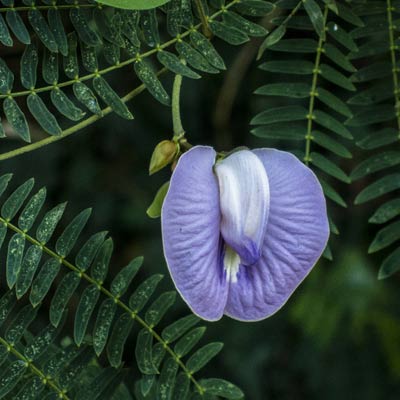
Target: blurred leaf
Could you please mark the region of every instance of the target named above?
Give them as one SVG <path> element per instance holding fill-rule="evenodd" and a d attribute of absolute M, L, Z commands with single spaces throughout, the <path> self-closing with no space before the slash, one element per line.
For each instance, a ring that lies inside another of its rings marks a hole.
<path fill-rule="evenodd" d="M 210 41 L 203 35 L 199 32 L 194 30 L 190 34 L 190 39 L 192 44 L 203 57 L 214 67 L 221 70 L 225 70 L 226 68 L 225 64 L 222 58 L 216 50 Z"/>
<path fill-rule="evenodd" d="M 250 122 L 252 125 L 261 124 L 269 124 L 278 122 L 287 121 L 305 120 L 307 117 L 308 111 L 306 108 L 298 106 L 282 106 L 284 107 L 272 108 L 262 112 L 254 117 Z"/>
<path fill-rule="evenodd" d="M 68 43 L 67 36 L 63 24 L 60 12 L 57 8 L 50 8 L 48 11 L 48 21 L 50 29 L 54 37 L 54 39 L 57 44 L 58 49 L 63 56 L 67 56 L 68 52 Z"/>
<path fill-rule="evenodd" d="M 81 248 L 78 253 L 75 259 L 75 263 L 78 268 L 82 271 L 86 271 L 90 266 L 103 243 L 107 233 L 103 231 L 95 234 L 91 236 Z"/>
<path fill-rule="evenodd" d="M 319 131 L 313 131 L 312 133 L 313 139 L 313 141 L 337 155 L 346 158 L 351 158 L 352 156 L 345 146 L 344 147 L 341 143 L 327 135 Z"/>
<path fill-rule="evenodd" d="M 20 137 L 27 142 L 31 141 L 30 137 L 30 133 L 28 124 L 24 114 L 14 99 L 10 98 L 5 98 L 3 105 L 3 109 L 6 117 L 11 126 Z"/>
<path fill-rule="evenodd" d="M 272 61 L 266 62 L 260 65 L 259 68 L 266 71 L 290 74 L 301 75 L 310 75 L 313 73 L 314 65 L 313 63 L 305 60 L 291 60 L 289 61 Z"/>
<path fill-rule="evenodd" d="M 98 35 L 96 31 L 91 27 L 90 21 L 86 14 L 85 10 L 79 7 L 70 9 L 70 19 L 74 27 L 80 38 L 83 42 L 89 46 L 96 46 L 102 43 L 101 39 Z"/>
<path fill-rule="evenodd" d="M 57 240 L 56 245 L 56 250 L 58 254 L 64 257 L 68 255 L 72 249 L 86 224 L 91 214 L 91 209 L 86 209 L 79 213 L 70 223 L 64 230 Z"/>
<path fill-rule="evenodd" d="M 46 105 L 42 99 L 35 93 L 31 93 L 27 98 L 27 104 L 29 109 L 31 113 L 42 128 L 48 133 L 52 135 L 61 135 L 62 131 L 55 117 L 48 109 Z"/>
<path fill-rule="evenodd" d="M 53 104 L 62 115 L 73 121 L 78 121 L 84 117 L 85 113 L 73 103 L 63 91 L 57 88 L 50 92 L 51 98 Z"/>
<path fill-rule="evenodd" d="M 174 341 L 184 334 L 189 329 L 199 322 L 200 318 L 192 314 L 189 315 L 178 320 L 174 322 L 170 325 L 165 328 L 162 332 L 162 337 L 165 341 L 169 343 Z"/>
<path fill-rule="evenodd" d="M 96 97 L 92 91 L 92 90 L 83 83 L 78 81 L 73 84 L 73 91 L 76 98 L 80 102 L 94 114 L 102 115 L 102 112 Z M 121 109 L 121 111 L 125 116 L 126 110 Z M 111 100 L 106 100 L 109 101 L 111 105 Z M 118 106 L 113 106 L 116 107 Z"/>
<path fill-rule="evenodd" d="M 59 259 L 51 258 L 44 263 L 37 276 L 34 280 L 31 287 L 30 297 L 29 297 L 31 304 L 35 307 L 40 304 L 43 299 L 47 294 L 52 284 L 59 272 L 61 264 Z"/>
<path fill-rule="evenodd" d="M 18 383 L 21 379 L 25 372 L 27 367 L 26 363 L 21 360 L 17 360 L 8 366 L 8 368 L 4 369 L 0 377 L 0 398 L 4 398 Z"/>
<path fill-rule="evenodd" d="M 6 268 L 6 276 L 7 284 L 10 289 L 13 288 L 17 280 L 18 276 L 21 266 L 25 245 L 25 238 L 19 233 L 15 233 L 10 239 L 7 253 Z"/>
<path fill-rule="evenodd" d="M 131 296 L 129 300 L 129 305 L 132 310 L 136 313 L 140 311 L 145 305 L 155 290 L 157 286 L 163 277 L 163 275 L 157 274 L 148 278 L 138 286 L 134 293 Z"/>
<path fill-rule="evenodd" d="M 303 0 L 303 5 L 317 33 L 321 38 L 325 38 L 325 23 L 323 14 L 320 7 L 316 1 L 312 0 Z"/>
<path fill-rule="evenodd" d="M 174 54 L 167 51 L 160 51 L 157 53 L 157 57 L 161 64 L 163 65 L 171 71 L 178 75 L 181 75 L 193 79 L 199 79 L 201 76 L 182 63 L 178 57 Z"/>
<path fill-rule="evenodd" d="M 7 46 L 11 47 L 13 45 L 13 41 L 12 39 L 6 23 L 2 15 L 0 15 L 0 42 L 6 46 Z"/>
<path fill-rule="evenodd" d="M 218 396 L 228 399 L 240 399 L 244 397 L 244 393 L 235 385 L 225 380 L 221 379 L 209 378 L 211 379 L 204 379 L 199 382 L 203 387 L 207 393 Z"/>
<path fill-rule="evenodd" d="M 363 189 L 357 196 L 354 202 L 356 204 L 361 204 L 374 199 L 383 195 L 390 192 L 400 188 L 400 174 L 390 174 L 374 182 Z"/>
<path fill-rule="evenodd" d="M 232 45 L 240 45 L 250 40 L 246 33 L 227 24 L 216 21 L 210 21 L 209 23 L 211 31 L 218 37 Z"/>
<path fill-rule="evenodd" d="M 334 38 L 338 42 L 349 50 L 354 52 L 357 51 L 357 46 L 355 42 L 349 33 L 346 32 L 341 26 L 336 23 L 332 22 L 328 22 L 327 26 L 327 30 L 328 34 Z"/>
<path fill-rule="evenodd" d="M 170 291 L 162 294 L 150 305 L 146 312 L 145 317 L 145 322 L 152 328 L 157 325 L 168 310 L 174 303 L 176 298 L 176 291 Z"/>
<path fill-rule="evenodd" d="M 359 179 L 365 176 L 384 169 L 400 164 L 400 152 L 396 151 L 388 151 L 373 155 L 365 160 L 355 167 L 351 174 L 351 178 L 354 180 Z"/>
<path fill-rule="evenodd" d="M 151 9 L 167 3 L 171 0 L 95 0 L 99 3 L 107 5 L 118 8 L 130 10 L 142 10 Z"/>
<path fill-rule="evenodd" d="M 0 81 L 0 93 L 4 95 L 11 91 L 13 86 L 14 80 L 14 75 L 13 73 L 5 62 L 1 57 L 0 60 L 0 73 L 2 77 Z"/>
<path fill-rule="evenodd" d="M 320 178 L 319 180 L 323 189 L 325 195 L 330 199 L 339 205 L 345 208 L 348 206 L 340 194 L 330 185 L 327 182 Z"/>
<path fill-rule="evenodd" d="M 383 262 L 380 268 L 378 275 L 378 279 L 384 279 L 392 275 L 400 270 L 400 248 L 398 248 L 390 254 Z"/>
<path fill-rule="evenodd" d="M 382 224 L 399 215 L 400 215 L 400 200 L 399 198 L 393 199 L 381 205 L 370 218 L 368 222 L 376 224 Z"/>
<path fill-rule="evenodd" d="M 31 42 L 29 33 L 24 23 L 22 18 L 18 12 L 14 10 L 10 10 L 6 12 L 6 20 L 10 28 L 19 41 L 24 44 L 30 44 Z"/>
<path fill-rule="evenodd" d="M 170 97 L 163 87 L 157 76 L 150 66 L 148 65 L 146 61 L 141 61 L 134 64 L 135 71 L 140 80 L 144 83 L 149 92 L 154 96 L 156 100 L 165 105 L 170 105 Z"/>
<path fill-rule="evenodd" d="M 197 327 L 199 328 L 195 328 L 187 333 L 175 344 L 174 349 L 174 350 L 179 357 L 182 357 L 186 355 L 198 342 L 204 334 L 206 329 L 205 327 Z"/>
<path fill-rule="evenodd" d="M 276 28 L 273 32 L 269 34 L 260 46 L 257 57 L 258 61 L 262 56 L 266 49 L 275 44 L 285 35 L 286 31 L 286 26 L 284 25 L 280 25 L 280 26 Z"/>
<path fill-rule="evenodd" d="M 28 12 L 28 19 L 35 32 L 38 36 L 43 44 L 52 52 L 58 52 L 58 47 L 52 32 L 47 23 L 41 12 L 37 9 L 30 9 Z"/>
<path fill-rule="evenodd" d="M 64 211 L 65 211 L 66 203 L 61 203 L 46 213 L 38 227 L 36 231 L 36 236 L 39 242 L 44 243 L 48 242 L 53 234 L 55 229 L 63 215 Z"/>
<path fill-rule="evenodd" d="M 369 253 L 373 253 L 382 249 L 392 244 L 400 239 L 400 220 L 395 222 L 391 223 L 379 231 L 370 245 L 368 251 Z"/>
<path fill-rule="evenodd" d="M 158 370 L 153 363 L 152 350 L 153 337 L 149 331 L 143 328 L 139 333 L 136 344 L 136 351 L 135 349 L 136 360 L 139 370 L 144 374 L 157 374 Z"/>
<path fill-rule="evenodd" d="M 398 139 L 397 134 L 397 130 L 393 128 L 386 128 L 379 130 L 375 131 L 365 136 L 355 143 L 362 149 L 370 150 L 378 148 L 396 142 Z"/>
<path fill-rule="evenodd" d="M 269 32 L 265 28 L 260 25 L 254 23 L 231 11 L 228 11 L 223 14 L 223 18 L 226 23 L 231 26 L 237 29 L 250 36 L 255 36 L 260 37 L 264 36 Z"/>
<path fill-rule="evenodd" d="M 356 91 L 356 87 L 354 85 L 350 80 L 350 79 L 330 66 L 326 64 L 321 64 L 320 67 L 321 75 L 327 80 L 335 84 L 340 87 L 341 87 L 350 91 Z"/>
<path fill-rule="evenodd" d="M 235 8 L 242 14 L 252 16 L 263 16 L 269 13 L 274 10 L 275 6 L 273 3 L 267 1 L 259 0 L 242 0 L 235 4 Z"/>
<path fill-rule="evenodd" d="M 187 398 L 190 388 L 190 381 L 188 377 L 185 373 L 181 372 L 177 375 L 173 396 L 173 400 L 184 400 Z"/>
<path fill-rule="evenodd" d="M 22 297 L 29 289 L 32 283 L 35 274 L 42 256 L 42 250 L 39 246 L 31 245 L 26 252 L 23 259 L 16 283 L 16 295 L 18 299 Z"/>
<path fill-rule="evenodd" d="M 6 341 L 13 345 L 17 344 L 21 338 L 25 333 L 29 325 L 33 322 L 35 318 L 37 313 L 37 309 L 31 308 L 33 307 L 29 304 L 18 311 L 8 326 L 4 336 Z"/>
<path fill-rule="evenodd" d="M 292 83 L 288 82 L 286 83 L 273 83 L 264 85 L 258 88 L 254 93 L 259 95 L 274 96 L 280 96 L 294 98 L 308 98 L 309 94 L 310 94 L 311 86 L 305 83 Z"/>
<path fill-rule="evenodd" d="M 78 274 L 74 272 L 70 272 L 63 277 L 61 281 L 57 286 L 55 293 L 51 301 L 50 310 L 50 320 L 53 325 L 57 327 L 59 324 L 69 301 L 72 296 L 77 288 L 80 282 L 80 278 Z"/>
<path fill-rule="evenodd" d="M 132 260 L 129 264 L 120 270 L 111 283 L 110 290 L 114 297 L 121 297 L 125 293 L 133 279 L 136 275 L 143 263 L 143 257 L 137 257 Z"/>
<path fill-rule="evenodd" d="M 159 381 L 159 386 L 158 391 L 160 400 L 174 400 L 172 394 L 174 389 L 176 376 L 179 366 L 173 358 L 169 357 L 164 363 L 161 370 Z"/>
<path fill-rule="evenodd" d="M 102 352 L 107 342 L 110 329 L 111 329 L 117 306 L 113 299 L 105 299 L 102 303 L 99 309 L 93 333 L 93 344 L 95 352 L 99 356 Z"/>
<path fill-rule="evenodd" d="M 188 369 L 192 374 L 198 371 L 202 368 L 213 358 L 222 350 L 223 343 L 210 343 L 204 346 L 195 352 L 188 360 L 186 365 Z"/>
<path fill-rule="evenodd" d="M 74 329 L 74 340 L 78 346 L 82 344 L 89 322 L 100 295 L 100 292 L 97 286 L 92 284 L 92 285 L 86 287 L 84 291 L 81 296 L 76 312 L 75 316 Z"/>
<path fill-rule="evenodd" d="M 316 166 L 326 173 L 346 183 L 350 183 L 351 181 L 350 179 L 344 171 L 334 163 L 324 156 L 318 153 L 314 152 L 310 154 L 312 164 Z"/>
<path fill-rule="evenodd" d="M 124 349 L 125 344 L 132 329 L 134 321 L 133 317 L 128 313 L 123 313 L 117 320 L 115 324 L 114 323 L 113 328 L 107 347 L 107 353 L 108 359 L 110 363 L 114 368 L 118 368 L 122 362 L 122 356 Z"/>
<path fill-rule="evenodd" d="M 333 117 L 329 114 L 319 110 L 314 110 L 313 114 L 315 122 L 318 124 L 347 139 L 353 139 L 350 131 L 339 121 Z"/>
<path fill-rule="evenodd" d="M 297 141 L 304 140 L 306 133 L 306 127 L 295 123 L 290 122 L 288 123 L 284 123 L 270 124 L 265 126 L 261 126 L 253 129 L 251 131 L 252 134 L 259 137 L 268 138 L 287 140 L 292 140 Z"/>

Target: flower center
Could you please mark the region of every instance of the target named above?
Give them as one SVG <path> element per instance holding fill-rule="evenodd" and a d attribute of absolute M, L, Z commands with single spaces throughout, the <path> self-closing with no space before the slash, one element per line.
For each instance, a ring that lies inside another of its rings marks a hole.
<path fill-rule="evenodd" d="M 225 252 L 223 262 L 224 268 L 226 272 L 227 280 L 234 283 L 237 282 L 237 274 L 239 270 L 240 261 L 240 257 L 239 256 L 232 248 L 227 245 L 225 245 L 224 250 Z"/>
<path fill-rule="evenodd" d="M 232 154 L 215 165 L 215 171 L 218 181 L 220 194 L 221 224 L 221 234 L 226 244 L 224 259 L 224 266 L 227 271 L 233 271 L 238 270 L 237 259 L 241 265 L 249 266 L 257 262 L 261 255 L 261 248 L 264 238 L 268 219 L 270 195 L 268 177 L 262 162 L 255 154 L 247 150 L 242 150 Z"/>

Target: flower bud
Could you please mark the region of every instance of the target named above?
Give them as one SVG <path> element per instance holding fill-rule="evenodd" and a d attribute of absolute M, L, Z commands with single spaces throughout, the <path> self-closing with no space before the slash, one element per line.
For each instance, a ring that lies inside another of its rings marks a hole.
<path fill-rule="evenodd" d="M 153 152 L 150 163 L 149 170 L 149 174 L 151 175 L 160 170 L 173 161 L 178 152 L 179 148 L 177 144 L 169 140 L 165 140 L 159 143 L 158 143 Z"/>

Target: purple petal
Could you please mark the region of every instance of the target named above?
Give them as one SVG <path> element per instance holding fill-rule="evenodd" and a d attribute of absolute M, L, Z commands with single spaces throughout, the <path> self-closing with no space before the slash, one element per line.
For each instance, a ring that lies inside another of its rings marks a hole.
<path fill-rule="evenodd" d="M 262 250 L 262 255 L 258 263 L 249 267 L 240 266 L 236 282 L 230 282 L 229 295 L 225 313 L 235 319 L 250 321 L 264 319 L 279 310 L 310 271 L 323 252 L 329 236 L 329 227 L 327 217 L 325 199 L 320 184 L 312 171 L 289 153 L 271 149 L 259 149 L 253 151 L 263 163 L 268 176 L 270 188 L 270 209 L 268 223 Z"/>
<path fill-rule="evenodd" d="M 179 161 L 172 176 L 169 189 L 162 208 L 162 234 L 165 257 L 173 280 L 179 293 L 194 313 L 207 320 L 216 320 L 222 317 L 227 298 L 228 287 L 221 263 L 221 250 L 219 194 L 217 182 L 212 169 L 215 162 L 216 153 L 211 147 L 201 146 L 196 146 L 182 156 Z"/>
<path fill-rule="evenodd" d="M 261 250 L 267 225 L 270 197 L 268 179 L 265 169 L 260 159 L 249 150 L 241 150 L 230 155 L 215 165 L 215 172 L 218 179 L 220 194 L 220 205 L 222 217 L 221 226 L 221 234 L 227 244 L 240 256 L 240 260 L 243 265 L 251 265 L 258 261 L 261 255 Z"/>

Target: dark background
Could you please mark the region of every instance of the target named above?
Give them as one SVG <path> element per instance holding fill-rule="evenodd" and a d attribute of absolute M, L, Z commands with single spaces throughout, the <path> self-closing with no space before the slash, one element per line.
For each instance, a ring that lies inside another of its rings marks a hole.
<path fill-rule="evenodd" d="M 332 241 L 334 261 L 321 260 L 306 280 L 279 313 L 264 321 L 255 323 L 244 323 L 225 318 L 215 323 L 207 323 L 207 340 L 225 342 L 224 350 L 202 375 L 223 377 L 239 385 L 250 400 L 285 399 L 398 399 L 400 395 L 400 296 L 397 275 L 383 282 L 376 279 L 381 256 L 367 257 L 367 249 L 375 230 L 366 222 L 373 211 L 373 206 L 357 207 L 351 205 L 359 189 L 354 185 L 350 187 L 342 185 L 339 190 L 350 206 L 345 210 L 331 209 L 341 234 Z M 146 260 L 139 279 L 156 272 L 165 274 L 164 289 L 173 288 L 163 256 L 159 221 L 147 218 L 146 211 L 157 189 L 171 176 L 168 168 L 151 177 L 147 173 L 151 153 L 157 143 L 173 136 L 170 109 L 159 104 L 146 92 L 127 104 L 136 117 L 134 121 L 125 121 L 113 114 L 73 136 L 34 152 L 1 163 L 1 172 L 14 171 L 13 187 L 34 175 L 38 187 L 47 186 L 48 192 L 47 209 L 63 201 L 69 200 L 64 226 L 83 208 L 93 207 L 92 217 L 84 233 L 85 238 L 97 231 L 106 229 L 114 239 L 116 250 L 111 264 L 116 271 L 134 257 L 143 254 Z M 280 143 L 263 141 L 250 136 L 249 120 L 260 108 L 263 100 L 253 95 L 253 91 L 265 82 L 265 76 L 253 60 L 257 45 L 254 41 L 239 49 L 216 43 L 226 61 L 229 72 L 204 78 L 197 81 L 184 80 L 182 92 L 182 119 L 190 143 L 215 145 L 218 150 L 229 150 L 234 146 L 265 147 L 279 147 Z M 110 83 L 119 94 L 139 84 L 128 66 L 113 74 Z M 180 298 L 168 319 L 184 315 L 189 311 Z M 2 144 L 2 152 L 17 145 L 11 140 Z M 348 173 L 357 163 L 351 160 L 344 166 Z M 163 81 L 170 88 L 172 77 L 164 76 Z M 134 344 L 126 350 L 133 354 Z M 73 320 L 68 321 L 71 332 Z"/>

